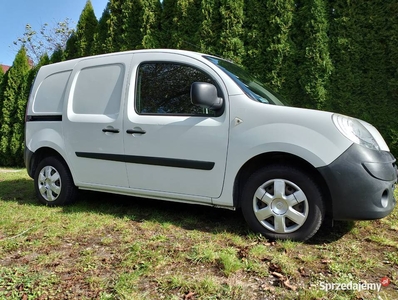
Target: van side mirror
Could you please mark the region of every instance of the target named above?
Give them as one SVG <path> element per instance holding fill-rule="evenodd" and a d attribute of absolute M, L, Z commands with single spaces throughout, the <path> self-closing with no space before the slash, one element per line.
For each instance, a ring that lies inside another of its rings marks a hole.
<path fill-rule="evenodd" d="M 192 83 L 190 92 L 191 102 L 195 105 L 213 110 L 217 110 L 221 108 L 223 104 L 223 99 L 217 96 L 217 91 L 216 87 L 212 84 L 203 82 L 196 82 Z"/>

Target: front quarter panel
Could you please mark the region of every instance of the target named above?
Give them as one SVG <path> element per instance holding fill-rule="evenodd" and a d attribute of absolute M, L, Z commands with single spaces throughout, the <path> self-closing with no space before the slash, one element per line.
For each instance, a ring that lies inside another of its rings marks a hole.
<path fill-rule="evenodd" d="M 232 124 L 231 128 L 230 155 L 235 150 L 239 153 L 249 153 L 244 159 L 266 152 L 279 151 L 289 153 L 300 157 L 306 160 L 315 167 L 320 167 L 331 163 L 347 149 L 352 143 L 339 132 L 332 122 L 332 113 L 328 112 L 282 106 L 268 105 L 249 100 L 243 96 L 233 96 L 231 100 L 231 118 L 233 122 L 236 117 L 244 121 L 238 125 Z"/>
<path fill-rule="evenodd" d="M 332 113 L 284 106 L 267 105 L 249 99 L 244 95 L 230 96 L 231 104 L 231 120 L 230 139 L 224 193 L 220 198 L 213 201 L 214 205 L 227 206 L 231 205 L 233 188 L 235 179 L 241 167 L 252 158 L 261 154 L 275 152 L 285 153 L 300 157 L 316 168 L 330 164 L 353 144 L 339 132 L 332 122 Z"/>

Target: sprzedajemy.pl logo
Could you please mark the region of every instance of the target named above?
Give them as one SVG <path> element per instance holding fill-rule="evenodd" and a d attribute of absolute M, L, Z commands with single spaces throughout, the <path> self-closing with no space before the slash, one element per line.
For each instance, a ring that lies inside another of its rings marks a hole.
<path fill-rule="evenodd" d="M 383 277 L 380 281 L 380 283 L 365 283 L 367 282 L 359 283 L 354 282 L 342 283 L 336 283 L 320 282 L 320 289 L 324 291 L 328 291 L 335 290 L 333 291 L 344 290 L 352 290 L 356 291 L 375 290 L 379 292 L 380 292 L 382 286 L 387 287 L 390 283 L 390 279 L 387 277 Z"/>

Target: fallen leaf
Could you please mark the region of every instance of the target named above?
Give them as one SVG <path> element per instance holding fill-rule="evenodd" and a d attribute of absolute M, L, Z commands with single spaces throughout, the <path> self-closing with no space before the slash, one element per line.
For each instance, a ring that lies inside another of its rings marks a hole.
<path fill-rule="evenodd" d="M 187 292 L 189 293 L 185 294 L 183 299 L 185 300 L 189 300 L 193 299 L 194 295 L 196 294 L 192 292 Z"/>
<path fill-rule="evenodd" d="M 238 255 L 240 259 L 245 258 L 247 258 L 249 253 L 249 251 L 247 247 L 243 248 L 238 251 Z"/>
<path fill-rule="evenodd" d="M 276 272 L 281 273 L 282 271 L 281 267 L 273 263 L 270 263 L 269 268 L 270 271 L 272 272 Z"/>
<path fill-rule="evenodd" d="M 295 291 L 297 290 L 297 287 L 290 284 L 289 280 L 288 279 L 282 283 L 285 285 L 283 286 L 287 287 L 287 288 L 292 290 Z"/>
<path fill-rule="evenodd" d="M 284 275 L 280 274 L 282 273 L 277 272 L 273 272 L 270 274 L 280 279 L 284 278 Z"/>

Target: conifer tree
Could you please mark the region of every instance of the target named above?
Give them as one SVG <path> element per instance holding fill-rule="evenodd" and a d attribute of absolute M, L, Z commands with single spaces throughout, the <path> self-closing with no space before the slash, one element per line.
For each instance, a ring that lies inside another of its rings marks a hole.
<path fill-rule="evenodd" d="M 1 88 L 2 82 L 4 75 L 5 75 L 2 67 L 0 65 L 0 97 L 1 95 Z M 1 106 L 1 98 L 0 100 L 0 108 Z"/>
<path fill-rule="evenodd" d="M 127 8 L 127 4 L 122 5 L 124 2 L 128 2 L 131 0 L 109 0 L 109 6 L 110 16 L 108 22 L 109 26 L 108 29 L 108 33 L 107 37 L 105 41 L 105 45 L 107 45 L 107 50 L 110 52 L 116 52 L 121 50 L 123 46 L 123 33 L 124 35 L 123 24 L 124 16 L 127 12 L 123 11 L 123 6 Z"/>
<path fill-rule="evenodd" d="M 64 60 L 64 52 L 61 48 L 57 48 L 52 54 L 50 59 L 51 63 L 53 63 L 60 62 Z M 48 57 L 47 54 L 45 57 L 49 58 Z M 38 63 L 41 64 L 41 62 Z M 43 60 L 43 57 L 42 58 Z"/>
<path fill-rule="evenodd" d="M 390 125 L 389 126 L 384 133 L 384 135 L 389 144 L 391 150 L 396 158 L 398 155 L 398 84 L 398 17 L 398 7 L 397 2 L 393 0 L 390 0 L 385 2 L 386 9 L 389 13 L 386 22 L 388 25 L 386 34 L 391 38 L 386 38 L 387 44 L 387 52 L 386 59 L 387 57 L 388 87 L 388 101 L 387 105 L 389 114 L 388 112 L 385 119 L 381 120 L 385 123 Z"/>
<path fill-rule="evenodd" d="M 63 56 L 67 59 L 71 59 L 91 55 L 93 50 L 92 48 L 94 43 L 94 36 L 97 31 L 98 21 L 96 17 L 90 0 L 87 0 L 86 4 L 80 16 L 77 26 L 76 31 L 72 32 L 72 33 L 66 43 L 66 47 Z M 56 55 L 55 59 L 59 59 L 59 54 Z"/>
<path fill-rule="evenodd" d="M 370 2 L 353 2 L 346 0 L 336 0 L 330 2 L 331 20 L 330 32 L 331 40 L 331 56 L 334 63 L 334 69 L 329 88 L 329 98 L 328 105 L 331 110 L 360 118 L 373 124 L 378 128 L 397 156 L 398 152 L 397 141 L 398 136 L 397 127 L 397 83 L 396 78 L 397 66 L 396 57 L 398 53 L 396 49 L 397 43 L 397 15 L 398 9 L 396 2 L 379 0 Z"/>
<path fill-rule="evenodd" d="M 140 0 L 125 0 L 122 4 L 123 15 L 121 16 L 122 20 L 121 32 L 122 36 L 122 42 L 120 46 L 120 51 L 142 48 L 141 41 L 142 43 L 141 22 L 141 17 L 143 9 L 142 5 Z"/>
<path fill-rule="evenodd" d="M 292 87 L 290 83 L 295 69 L 294 63 L 295 47 L 292 41 L 293 20 L 295 9 L 295 0 L 279 0 L 262 2 L 255 0 L 245 0 L 245 44 L 246 54 L 244 57 L 244 64 L 248 69 L 259 77 L 259 79 L 276 90 L 288 96 L 289 92 Z"/>
<path fill-rule="evenodd" d="M 4 72 L 2 67 L 0 67 L 0 85 L 2 80 L 2 79 L 4 75 Z"/>
<path fill-rule="evenodd" d="M 160 18 L 161 10 L 161 3 L 157 0 L 127 0 L 125 1 L 111 0 L 109 5 L 110 16 L 104 15 L 108 18 L 107 25 L 109 24 L 107 35 L 104 42 L 102 42 L 108 52 L 111 51 L 120 51 L 147 48 L 152 48 L 159 47 Z M 98 41 L 101 41 L 100 36 L 98 31 Z M 101 23 L 101 28 L 106 26 L 102 23 Z"/>
<path fill-rule="evenodd" d="M 201 11 L 202 17 L 200 29 L 200 50 L 205 53 L 208 53 L 214 55 L 222 56 L 223 55 L 217 51 L 219 51 L 218 46 L 219 35 L 221 31 L 221 16 L 219 6 L 220 8 L 220 0 L 201 0 Z"/>
<path fill-rule="evenodd" d="M 237 63 L 241 63 L 245 52 L 244 50 L 243 35 L 244 9 L 244 0 L 220 0 L 220 7 L 221 23 L 219 29 L 218 36 L 219 36 L 217 48 L 217 52 L 223 57 L 231 60 Z"/>
<path fill-rule="evenodd" d="M 87 56 L 91 55 L 92 47 L 93 45 L 94 35 L 97 29 L 98 21 L 96 17 L 90 0 L 88 0 L 80 16 L 79 20 L 77 24 L 76 33 L 76 39 L 77 57 Z"/>
<path fill-rule="evenodd" d="M 176 44 L 174 36 L 178 34 L 175 25 L 178 21 L 177 16 L 176 18 L 177 12 L 177 0 L 163 0 L 162 4 L 161 27 L 161 48 L 176 48 Z"/>
<path fill-rule="evenodd" d="M 200 29 L 202 21 L 202 12 L 201 8 L 202 0 L 164 0 L 163 5 L 162 25 L 163 41 L 164 47 L 200 51 Z"/>
<path fill-rule="evenodd" d="M 2 122 L 0 128 L 0 164 L 4 166 L 13 166 L 19 163 L 13 155 L 11 150 L 15 145 L 11 143 L 13 132 L 13 126 L 15 123 L 19 123 L 18 110 L 18 106 L 22 104 L 27 99 L 24 99 L 24 93 L 22 89 L 26 88 L 26 78 L 30 68 L 25 48 L 23 46 L 17 54 L 12 66 L 6 74 L 3 81 L 2 96 L 2 105 L 1 109 L 2 117 Z"/>
<path fill-rule="evenodd" d="M 304 107 L 321 109 L 326 106 L 327 94 L 327 85 L 333 68 L 330 56 L 328 34 L 328 14 L 326 0 L 301 0 L 296 3 L 297 9 L 295 24 L 295 33 L 293 39 L 296 45 L 297 53 L 296 57 L 297 63 L 296 67 L 297 81 L 296 86 L 300 87 L 299 92 L 291 96 L 292 100 Z"/>
<path fill-rule="evenodd" d="M 0 67 L 0 124 L 2 124 L 2 113 L 1 108 L 2 110 L 3 96 L 3 92 L 2 94 L 3 86 L 3 82 L 5 79 L 5 75 L 3 69 L 3 68 Z"/>
<path fill-rule="evenodd" d="M 141 24 L 142 39 L 141 43 L 143 48 L 156 48 L 160 47 L 160 43 L 161 17 L 162 10 L 161 3 L 157 0 L 141 0 L 143 7 L 141 20 Z"/>
<path fill-rule="evenodd" d="M 25 80 L 20 83 L 19 90 L 19 95 L 18 100 L 16 104 L 16 112 L 14 118 L 14 122 L 12 125 L 12 133 L 10 143 L 10 152 L 14 162 L 13 166 L 23 167 L 24 162 L 23 158 L 24 150 L 24 132 L 26 107 L 30 92 L 30 88 L 33 83 L 35 77 L 40 67 L 51 62 L 47 54 L 44 54 L 37 65 L 29 70 L 25 77 Z"/>
<path fill-rule="evenodd" d="M 94 35 L 93 49 L 92 54 L 100 54 L 107 53 L 112 51 L 109 45 L 106 43 L 108 35 L 109 30 L 110 10 L 110 2 L 108 2 L 98 23 L 97 30 Z"/>
<path fill-rule="evenodd" d="M 78 47 L 77 49 L 78 39 L 76 33 L 74 33 L 76 32 L 72 33 L 68 40 L 67 39 L 64 55 L 65 59 L 67 60 L 79 57 L 78 54 Z"/>

